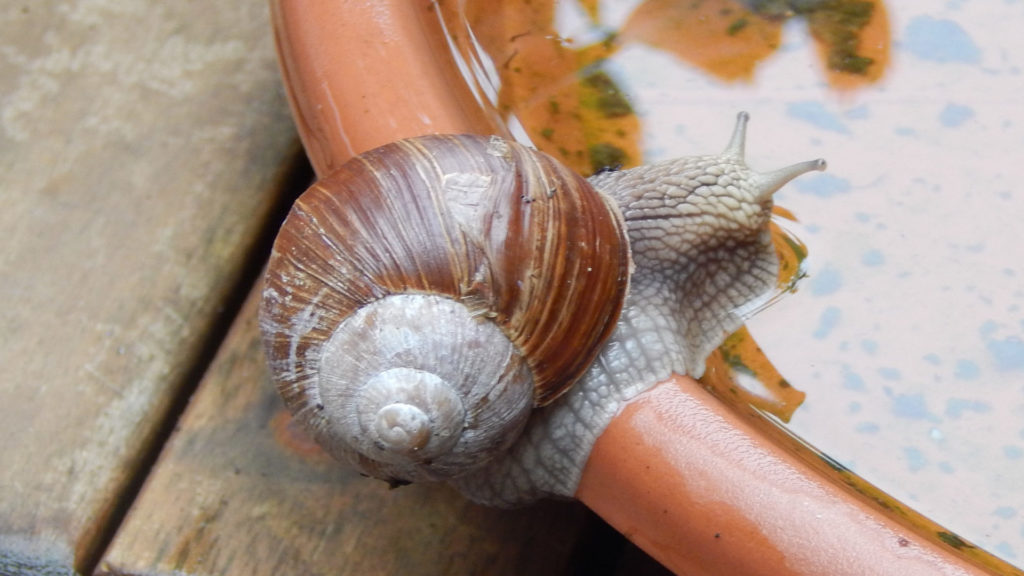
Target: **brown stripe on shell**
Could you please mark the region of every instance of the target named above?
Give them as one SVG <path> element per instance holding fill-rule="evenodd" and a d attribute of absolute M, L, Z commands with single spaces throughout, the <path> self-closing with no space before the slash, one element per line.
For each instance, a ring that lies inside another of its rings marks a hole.
<path fill-rule="evenodd" d="M 407 291 L 445 294 L 496 322 L 526 357 L 534 375 L 536 405 L 550 402 L 582 375 L 614 327 L 624 301 L 629 269 L 628 246 L 618 210 L 580 177 L 545 155 L 513 143 L 491 144 L 486 136 L 446 135 L 414 138 L 380 147 L 349 162 L 308 190 L 296 203 L 276 240 L 265 285 L 261 322 L 270 363 L 286 402 L 295 411 L 316 410 L 315 364 L 338 319 L 383 296 Z"/>

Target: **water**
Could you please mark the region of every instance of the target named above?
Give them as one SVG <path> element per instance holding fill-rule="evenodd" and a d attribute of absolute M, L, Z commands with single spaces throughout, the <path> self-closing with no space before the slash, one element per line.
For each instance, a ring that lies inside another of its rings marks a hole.
<path fill-rule="evenodd" d="M 753 169 L 767 169 L 822 155 L 829 160 L 829 172 L 802 176 L 775 196 L 799 221 L 799 236 L 809 247 L 806 278 L 794 292 L 754 317 L 748 327 L 781 374 L 808 397 L 789 423 L 790 429 L 843 465 L 967 539 L 1013 563 L 1024 566 L 1024 230 L 1024 104 L 1024 38 L 1018 28 L 1024 20 L 1024 1 L 987 2 L 907 0 L 882 6 L 889 23 L 891 59 L 874 82 L 843 91 L 831 86 L 805 20 L 793 19 L 783 24 L 731 20 L 731 34 L 767 33 L 756 64 L 730 63 L 718 78 L 703 67 L 714 57 L 671 34 L 699 35 L 685 27 L 666 35 L 665 23 L 637 25 L 636 15 L 643 10 L 666 9 L 666 2 L 600 2 L 599 21 L 592 21 L 580 3 L 562 2 L 552 11 L 553 34 L 531 40 L 550 43 L 548 61 L 598 61 L 636 114 L 610 118 L 597 138 L 632 140 L 635 150 L 622 145 L 631 161 L 653 161 L 681 155 L 715 153 L 724 148 L 737 110 L 752 113 L 746 156 Z M 571 129 L 566 124 L 545 124 L 562 95 L 555 89 L 528 97 L 519 116 L 538 145 L 555 143 L 570 158 L 581 158 L 589 142 L 555 141 Z M 502 66 L 515 66 L 521 54 L 487 63 L 482 70 L 497 78 Z M 555 86 L 573 85 L 573 71 Z M 510 38 L 524 31 L 513 27 L 503 32 Z"/>

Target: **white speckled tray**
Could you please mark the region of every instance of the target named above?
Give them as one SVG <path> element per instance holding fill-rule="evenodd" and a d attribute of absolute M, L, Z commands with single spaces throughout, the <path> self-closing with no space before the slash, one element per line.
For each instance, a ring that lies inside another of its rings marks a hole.
<path fill-rule="evenodd" d="M 753 113 L 747 155 L 753 168 L 768 169 L 818 156 L 828 159 L 828 172 L 801 177 L 776 196 L 777 203 L 795 212 L 801 223 L 795 231 L 810 246 L 809 274 L 797 293 L 784 298 L 750 322 L 753 333 L 782 374 L 809 396 L 790 424 L 798 435 L 934 520 L 1017 565 L 1024 565 L 1024 193 L 1024 75 L 1023 2 L 948 2 L 940 7 L 924 0 L 907 0 L 887 5 L 893 38 L 892 63 L 881 83 L 843 94 L 828 87 L 804 22 L 794 20 L 783 29 L 781 47 L 758 67 L 753 84 L 723 84 L 655 49 L 635 43 L 616 53 L 606 68 L 625 87 L 643 118 L 647 160 L 718 151 L 725 145 L 732 116 L 740 109 Z M 566 29 L 566 37 L 584 33 Z M 571 16 L 562 21 L 571 30 Z"/>
<path fill-rule="evenodd" d="M 794 431 L 859 474 L 940 523 L 1013 563 L 1024 566 L 1024 227 L 1024 95 L 1023 2 L 949 2 L 939 8 L 924 0 L 907 1 L 887 5 L 893 36 L 893 62 L 881 82 L 855 92 L 837 93 L 826 85 L 805 24 L 795 20 L 785 27 L 782 47 L 758 68 L 754 84 L 724 85 L 666 55 L 640 45 L 624 48 L 608 66 L 648 122 L 645 127 L 647 159 L 716 151 L 726 142 L 731 118 L 739 108 L 752 112 L 747 158 L 754 168 L 768 169 L 820 155 L 829 159 L 829 172 L 800 178 L 776 197 L 802 221 L 796 232 L 810 246 L 809 274 L 798 291 L 757 316 L 750 324 L 753 334 L 782 373 L 809 396 L 789 425 Z"/>

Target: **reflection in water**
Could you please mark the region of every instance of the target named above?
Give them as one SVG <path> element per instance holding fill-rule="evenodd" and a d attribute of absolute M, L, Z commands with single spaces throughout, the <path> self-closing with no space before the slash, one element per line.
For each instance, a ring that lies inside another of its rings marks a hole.
<path fill-rule="evenodd" d="M 800 236 L 813 247 L 797 297 L 785 298 L 752 320 L 751 327 L 785 377 L 809 392 L 807 402 L 793 417 L 791 428 L 842 462 L 831 469 L 850 468 L 963 535 L 1014 562 L 1024 561 L 1024 366 L 1024 255 L 1018 225 L 1024 218 L 1020 162 L 1024 53 L 1017 49 L 1024 2 L 936 4 L 922 0 L 873 5 L 871 19 L 860 32 L 856 56 L 873 59 L 865 75 L 829 71 L 827 49 L 806 13 L 781 20 L 776 14 L 802 9 L 798 2 L 768 3 L 710 0 L 677 2 L 568 0 L 564 2 L 468 2 L 465 15 L 450 10 L 449 22 L 474 21 L 473 35 L 452 38 L 480 86 L 481 102 L 493 101 L 519 134 L 584 173 L 618 162 L 628 165 L 717 148 L 718 122 L 745 108 L 757 121 L 757 157 L 762 161 L 783 163 L 814 146 L 833 163 L 829 172 L 798 180 L 782 191 L 779 201 L 801 216 Z M 670 30 L 670 23 L 637 14 L 660 6 L 667 11 L 714 6 L 731 11 L 704 18 L 721 32 L 715 55 L 697 45 L 690 56 L 678 48 L 699 31 L 643 37 L 640 30 Z M 722 361 L 748 371 L 749 365 L 728 354 Z M 726 49 L 758 56 L 745 61 L 732 57 Z M 966 547 L 964 541 L 946 532 L 944 542 Z M 718 71 L 707 69 L 703 62 L 722 61 Z M 804 7 L 830 4 L 805 0 Z"/>
<path fill-rule="evenodd" d="M 601 17 L 596 4 L 585 4 L 591 27 L 600 28 L 600 40 L 577 48 L 555 31 L 555 2 L 501 3 L 497 10 L 493 4 L 468 4 L 463 15 L 450 5 L 441 5 L 450 22 L 465 17 L 476 45 L 463 44 L 463 50 L 480 47 L 497 66 L 497 78 L 482 80 L 498 83 L 498 109 L 511 121 L 519 122 L 536 145 L 584 173 L 641 164 L 641 125 L 626 94 L 601 64 L 623 47 L 637 42 L 656 47 L 725 80 L 749 79 L 758 63 L 779 48 L 782 24 L 789 18 L 806 18 L 824 52 L 828 70 L 836 74 L 870 80 L 878 78 L 885 65 L 888 42 L 862 43 L 860 35 L 870 28 L 875 33 L 888 30 L 880 3 L 859 0 L 751 1 L 746 5 L 729 0 L 690 2 L 674 0 L 647 0 L 634 8 L 617 28 L 600 27 Z M 705 383 L 723 397 L 755 405 L 787 422 L 805 397 L 780 375 L 745 328 L 730 337 L 724 346 L 709 359 Z M 771 227 L 780 262 L 779 295 L 794 290 L 802 274 L 807 247 L 777 224 Z"/>
<path fill-rule="evenodd" d="M 670 53 L 712 75 L 726 81 L 751 80 L 758 64 L 778 50 L 783 26 L 788 19 L 800 19 L 806 22 L 816 42 L 821 61 L 830 83 L 837 87 L 850 88 L 874 82 L 881 77 L 888 63 L 889 45 L 887 17 L 882 2 L 873 0 L 747 0 L 741 4 L 731 0 L 692 2 L 674 0 L 647 0 L 636 9 L 618 32 L 617 40 L 623 42 L 642 42 Z"/>
<path fill-rule="evenodd" d="M 531 140 L 585 175 L 608 166 L 642 164 L 639 123 L 629 102 L 613 76 L 605 73 L 605 61 L 625 48 L 642 45 L 652 47 L 726 82 L 751 81 L 758 66 L 780 48 L 783 28 L 789 20 L 805 21 L 814 37 L 822 68 L 831 86 L 850 89 L 880 80 L 889 62 L 889 25 L 882 0 L 735 0 L 646 0 L 622 15 L 606 16 L 595 2 L 584 2 L 574 25 L 580 38 L 568 38 L 559 33 L 556 19 L 566 11 L 553 0 L 524 3 L 511 1 L 467 3 L 462 13 L 454 3 L 441 3 L 441 9 L 452 30 L 467 25 L 472 35 L 453 35 L 453 41 L 468 63 L 467 67 L 486 93 L 497 87 L 497 110 L 515 124 L 520 122 Z M 481 48 L 494 67 L 489 70 L 476 53 Z"/>
<path fill-rule="evenodd" d="M 828 54 L 829 68 L 837 73 L 875 79 L 884 67 L 882 59 L 859 54 L 859 35 L 870 22 L 885 22 L 874 2 L 843 0 L 808 2 L 753 2 L 750 7 L 728 0 L 694 2 L 647 0 L 631 11 L 619 27 L 599 30 L 600 40 L 577 48 L 555 31 L 556 5 L 552 2 L 536 2 L 525 5 L 502 3 L 498 10 L 491 4 L 469 4 L 464 14 L 475 39 L 497 66 L 499 110 L 508 118 L 520 122 L 532 141 L 540 148 L 554 155 L 582 173 L 641 164 L 641 125 L 626 94 L 601 65 L 622 47 L 637 43 L 654 46 L 727 80 L 749 78 L 758 62 L 778 49 L 781 27 L 786 18 L 806 18 Z M 722 396 L 749 402 L 787 422 L 804 397 L 779 374 L 746 330 L 734 334 L 723 349 L 711 357 L 705 383 Z M 807 248 L 777 225 L 771 229 L 780 257 L 780 293 L 796 289 Z M 596 5 L 590 4 L 588 16 L 594 28 L 602 21 Z"/>

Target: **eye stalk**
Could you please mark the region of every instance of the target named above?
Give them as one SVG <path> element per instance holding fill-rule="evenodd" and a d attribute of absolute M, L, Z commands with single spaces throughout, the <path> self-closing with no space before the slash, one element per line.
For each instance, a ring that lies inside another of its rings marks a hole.
<path fill-rule="evenodd" d="M 546 495 L 572 496 L 593 441 L 627 399 L 673 374 L 701 375 L 707 355 L 742 322 L 736 311 L 770 293 L 778 266 L 767 229 L 773 193 L 796 175 L 826 167 L 821 159 L 766 173 L 750 171 L 743 158 L 748 115 L 742 112 L 723 154 L 683 158 L 581 178 L 545 154 L 499 138 L 464 135 L 425 136 L 399 141 L 358 156 L 313 186 L 296 203 L 276 241 L 267 272 L 261 310 L 261 326 L 272 372 L 287 406 L 328 452 L 393 485 L 424 480 L 448 480 L 474 500 L 506 506 Z"/>

